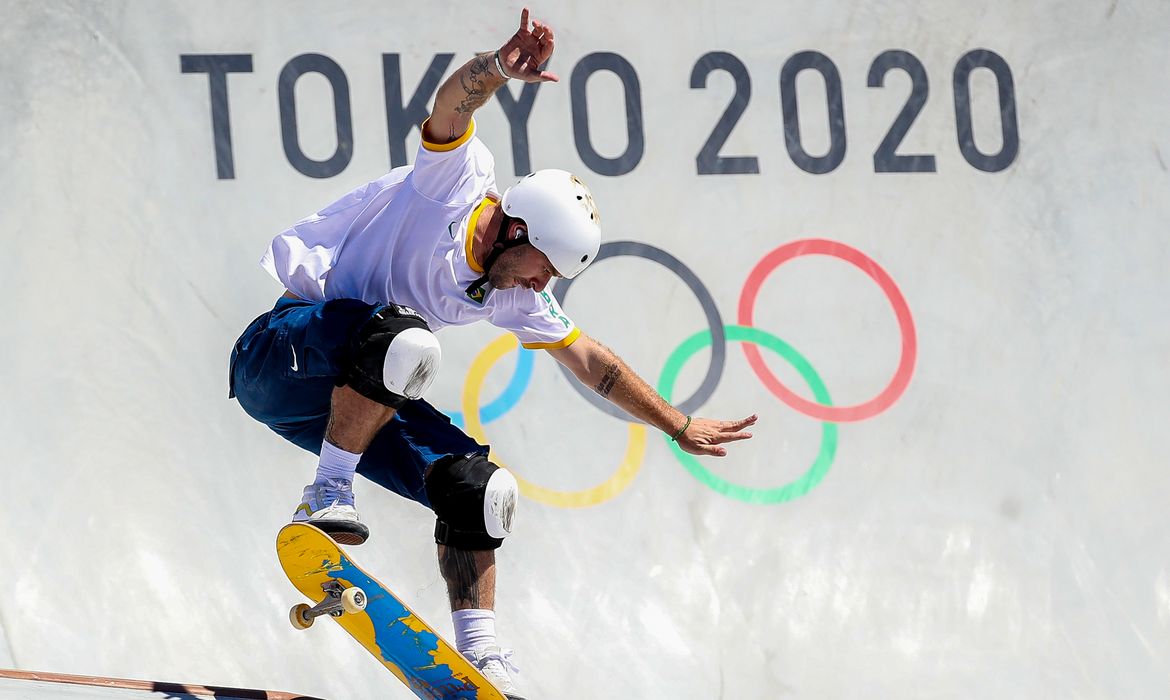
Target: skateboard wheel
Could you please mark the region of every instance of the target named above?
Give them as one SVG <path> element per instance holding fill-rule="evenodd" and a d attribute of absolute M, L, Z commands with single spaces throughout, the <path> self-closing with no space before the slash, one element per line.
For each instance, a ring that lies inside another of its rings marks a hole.
<path fill-rule="evenodd" d="M 367 601 L 366 595 L 361 588 L 353 587 L 346 589 L 342 594 L 342 608 L 346 613 L 355 614 L 361 612 L 365 609 Z"/>
<path fill-rule="evenodd" d="M 307 629 L 313 625 L 314 619 L 307 616 L 308 611 L 311 609 L 309 605 L 302 603 L 294 606 L 290 611 L 289 616 L 292 626 L 297 629 Z"/>

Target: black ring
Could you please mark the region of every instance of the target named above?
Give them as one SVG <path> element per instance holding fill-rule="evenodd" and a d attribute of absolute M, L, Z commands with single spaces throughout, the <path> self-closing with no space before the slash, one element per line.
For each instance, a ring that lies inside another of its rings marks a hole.
<path fill-rule="evenodd" d="M 709 291 L 693 271 L 670 253 L 648 244 L 631 241 L 616 241 L 602 244 L 593 264 L 610 257 L 630 256 L 643 258 L 660 264 L 676 274 L 694 293 L 705 314 L 712 337 L 711 359 L 707 372 L 696 392 L 675 407 L 684 414 L 692 414 L 710 398 L 721 378 L 726 359 L 726 331 L 714 299 Z M 560 369 L 570 381 L 570 385 L 589 402 L 604 412 L 621 420 L 639 422 L 631 417 L 622 409 L 584 387 L 568 369 L 561 364 Z M 563 308 L 568 289 L 579 276 L 573 279 L 558 278 L 551 291 Z"/>

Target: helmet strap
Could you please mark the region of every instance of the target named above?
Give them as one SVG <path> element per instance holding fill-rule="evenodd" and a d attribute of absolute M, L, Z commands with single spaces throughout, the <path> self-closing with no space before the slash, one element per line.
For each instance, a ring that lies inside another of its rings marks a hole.
<path fill-rule="evenodd" d="M 502 253 L 509 249 L 529 243 L 526 236 L 519 236 L 509 241 L 506 237 L 508 228 L 512 219 L 505 219 L 504 225 L 501 226 L 491 250 L 483 263 L 483 274 L 465 288 L 465 294 L 473 299 L 478 297 L 478 293 L 487 282 L 493 265 Z"/>

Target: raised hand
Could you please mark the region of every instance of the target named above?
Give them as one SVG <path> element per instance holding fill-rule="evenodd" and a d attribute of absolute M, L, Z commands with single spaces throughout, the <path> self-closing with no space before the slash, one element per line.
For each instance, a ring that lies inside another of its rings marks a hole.
<path fill-rule="evenodd" d="M 753 415 L 737 421 L 720 421 L 696 417 L 677 440 L 678 445 L 686 452 L 697 455 L 726 456 L 727 450 L 719 445 L 729 442 L 743 440 L 753 436 L 744 430 L 755 423 L 759 416 Z"/>
<path fill-rule="evenodd" d="M 529 9 L 524 7 L 521 14 L 519 30 L 499 49 L 499 58 L 508 77 L 531 83 L 535 82 L 558 81 L 558 77 L 553 73 L 539 69 L 552 55 L 554 48 L 554 33 L 551 27 L 537 20 L 533 20 L 529 30 Z"/>

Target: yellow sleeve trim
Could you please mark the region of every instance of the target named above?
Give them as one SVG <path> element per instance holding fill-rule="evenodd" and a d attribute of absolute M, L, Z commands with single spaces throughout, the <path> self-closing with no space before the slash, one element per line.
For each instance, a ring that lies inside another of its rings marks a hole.
<path fill-rule="evenodd" d="M 426 150 L 434 152 L 445 152 L 453 150 L 470 140 L 474 134 L 475 130 L 475 123 L 473 118 L 467 129 L 459 138 L 452 142 L 444 144 L 440 144 L 427 141 L 424 135 L 422 141 L 422 145 Z M 420 129 L 421 133 L 425 134 L 425 126 L 429 120 L 429 116 L 423 123 Z"/>
<path fill-rule="evenodd" d="M 522 343 L 522 346 L 527 349 L 537 349 L 548 350 L 561 349 L 569 346 L 579 338 L 581 334 L 581 330 L 575 327 L 566 338 L 556 342 L 546 343 Z"/>

